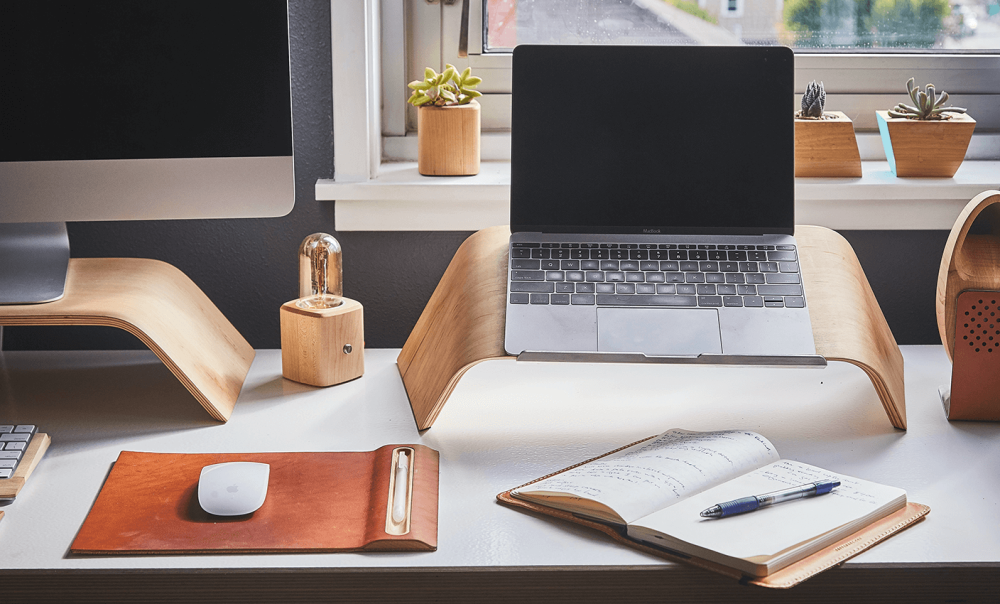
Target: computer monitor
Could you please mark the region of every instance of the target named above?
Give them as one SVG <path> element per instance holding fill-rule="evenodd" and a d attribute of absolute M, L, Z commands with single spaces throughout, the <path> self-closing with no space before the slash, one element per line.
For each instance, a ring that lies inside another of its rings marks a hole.
<path fill-rule="evenodd" d="M 287 4 L 285 0 L 142 0 L 60 1 L 0 2 L 0 304 L 43 302 L 60 298 L 69 254 L 64 221 L 269 217 L 287 215 L 294 202 Z"/>

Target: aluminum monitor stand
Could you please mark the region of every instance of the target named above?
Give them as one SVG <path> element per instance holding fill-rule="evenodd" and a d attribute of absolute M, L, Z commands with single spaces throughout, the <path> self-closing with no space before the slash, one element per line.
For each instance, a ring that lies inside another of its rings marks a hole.
<path fill-rule="evenodd" d="M 18 223 L 0 224 L 0 305 L 36 304 L 55 301 L 63 297 L 70 253 L 68 235 L 65 222 L 51 223 Z"/>

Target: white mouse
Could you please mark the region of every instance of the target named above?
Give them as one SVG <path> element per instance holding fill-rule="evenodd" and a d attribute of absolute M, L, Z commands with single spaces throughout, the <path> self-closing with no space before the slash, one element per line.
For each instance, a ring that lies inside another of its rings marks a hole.
<path fill-rule="evenodd" d="M 265 501 L 268 485 L 270 468 L 268 464 L 249 462 L 229 462 L 205 466 L 201 472 L 198 487 L 198 501 L 203 510 L 212 515 L 225 516 L 237 516 L 251 513 L 259 509 Z"/>

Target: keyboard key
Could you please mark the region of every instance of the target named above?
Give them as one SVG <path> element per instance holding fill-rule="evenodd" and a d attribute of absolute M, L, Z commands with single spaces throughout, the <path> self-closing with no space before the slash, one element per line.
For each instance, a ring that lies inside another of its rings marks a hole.
<path fill-rule="evenodd" d="M 576 271 L 580 270 L 580 260 L 562 260 L 560 263 L 559 269 L 564 270 L 572 270 Z"/>
<path fill-rule="evenodd" d="M 696 294 L 696 284 L 677 284 L 676 287 L 677 294 L 692 295 Z"/>
<path fill-rule="evenodd" d="M 619 248 L 624 249 L 635 250 L 639 248 L 638 244 L 621 244 L 620 243 Z"/>
<path fill-rule="evenodd" d="M 659 271 L 659 262 L 653 261 L 643 261 L 639 263 L 640 265 L 639 270 L 646 271 Z"/>
<path fill-rule="evenodd" d="M 565 272 L 561 271 L 545 271 L 545 281 L 565 281 Z"/>
<path fill-rule="evenodd" d="M 772 262 L 759 262 L 759 268 L 760 272 L 769 273 L 778 272 L 778 263 Z"/>
<path fill-rule="evenodd" d="M 742 307 L 743 305 L 742 298 L 739 296 L 723 296 L 723 302 L 725 307 Z"/>
<path fill-rule="evenodd" d="M 736 246 L 738 250 L 754 250 L 755 246 L 751 245 L 741 244 Z"/>
<path fill-rule="evenodd" d="M 675 261 L 661 261 L 659 267 L 661 271 L 679 271 L 679 262 Z"/>
<path fill-rule="evenodd" d="M 659 272 L 645 272 L 646 283 L 664 283 L 664 274 Z"/>
<path fill-rule="evenodd" d="M 616 283 L 616 293 L 621 294 L 636 294 L 635 284 L 633 283 Z"/>
<path fill-rule="evenodd" d="M 530 304 L 535 305 L 547 305 L 549 302 L 549 294 L 535 294 L 533 293 L 528 295 L 531 297 L 529 298 Z"/>
<path fill-rule="evenodd" d="M 562 248 L 579 248 L 579 244 L 575 243 L 563 243 L 559 246 Z"/>
<path fill-rule="evenodd" d="M 615 293 L 616 289 L 614 283 L 597 283 L 596 286 L 596 293 Z"/>
<path fill-rule="evenodd" d="M 726 245 L 719 245 L 716 247 L 720 250 L 735 250 L 737 246 L 729 244 L 724 244 Z"/>
<path fill-rule="evenodd" d="M 626 282 L 645 282 L 645 274 L 641 272 L 627 272 L 626 275 Z"/>
<path fill-rule="evenodd" d="M 700 250 L 714 250 L 716 249 L 716 245 L 706 244 L 700 244 L 696 247 Z"/>
<path fill-rule="evenodd" d="M 655 294 L 656 290 L 655 285 L 650 283 L 639 283 L 635 285 L 635 290 L 637 294 Z"/>
<path fill-rule="evenodd" d="M 745 283 L 745 279 L 743 273 L 726 273 L 726 279 L 727 283 L 735 283 L 740 284 Z"/>
<path fill-rule="evenodd" d="M 798 273 L 798 262 L 781 262 L 777 264 L 781 273 Z"/>
<path fill-rule="evenodd" d="M 729 261 L 747 261 L 747 253 L 744 251 L 727 251 L 727 257 Z"/>
<path fill-rule="evenodd" d="M 599 270 L 600 262 L 596 260 L 582 260 L 581 263 L 581 269 L 586 271 L 587 270 Z"/>
<path fill-rule="evenodd" d="M 705 277 L 704 273 L 698 273 L 690 272 L 685 274 L 687 283 L 705 283 Z"/>
<path fill-rule="evenodd" d="M 656 244 L 647 243 L 645 244 L 640 244 L 639 247 L 640 249 L 651 250 L 655 250 L 657 246 L 656 245 Z"/>
<path fill-rule="evenodd" d="M 713 284 L 698 284 L 697 287 L 697 294 L 701 296 L 705 296 L 710 295 L 712 296 L 716 295 L 716 286 Z"/>
<path fill-rule="evenodd" d="M 725 276 L 721 273 L 706 273 L 706 283 L 725 283 Z"/>
<path fill-rule="evenodd" d="M 708 255 L 707 251 L 701 250 L 693 250 L 688 252 L 689 258 L 691 260 L 708 260 Z"/>
<path fill-rule="evenodd" d="M 662 250 L 652 250 L 649 254 L 650 260 L 655 261 L 665 261 L 669 259 L 668 251 Z"/>
<path fill-rule="evenodd" d="M 698 299 L 694 296 L 647 295 L 597 295 L 597 305 L 616 306 L 660 306 L 683 307 L 695 307 Z"/>
<path fill-rule="evenodd" d="M 620 271 L 636 271 L 640 270 L 639 263 L 638 261 L 622 261 L 620 264 Z"/>
<path fill-rule="evenodd" d="M 801 286 L 799 285 L 757 285 L 757 294 L 765 296 L 798 296 L 802 295 Z"/>
<path fill-rule="evenodd" d="M 573 294 L 571 297 L 571 303 L 574 305 L 595 305 L 595 294 Z"/>
<path fill-rule="evenodd" d="M 789 245 L 779 245 L 775 247 L 779 250 L 795 250 L 795 246 Z"/>
<path fill-rule="evenodd" d="M 574 283 L 565 283 L 561 282 L 555 284 L 555 293 L 575 293 L 575 288 Z"/>
<path fill-rule="evenodd" d="M 747 254 L 748 260 L 753 261 L 767 261 L 767 256 L 765 251 L 748 251 Z"/>
<path fill-rule="evenodd" d="M 590 254 L 589 250 L 585 249 L 573 249 L 570 254 L 570 258 L 578 260 L 590 259 Z"/>
<path fill-rule="evenodd" d="M 767 275 L 767 283 L 786 284 L 800 283 L 800 279 L 798 273 L 775 273 Z"/>
<path fill-rule="evenodd" d="M 612 270 L 616 271 L 619 270 L 620 262 L 616 260 L 606 260 L 600 262 L 600 270 Z"/>
<path fill-rule="evenodd" d="M 625 282 L 625 276 L 623 272 L 606 272 L 605 277 L 606 281 L 611 282 Z"/>
<path fill-rule="evenodd" d="M 0 442 L 26 442 L 30 440 L 31 434 L 13 434 L 4 434 L 0 435 Z"/>
<path fill-rule="evenodd" d="M 688 260 L 688 255 L 687 251 L 683 250 L 670 250 L 668 255 L 670 260 Z"/>
<path fill-rule="evenodd" d="M 776 246 L 770 245 L 757 245 L 756 248 L 758 250 L 774 250 Z"/>
<path fill-rule="evenodd" d="M 24 451 L 27 445 L 27 442 L 7 442 L 4 447 L 4 451 Z"/>
<path fill-rule="evenodd" d="M 599 260 L 610 259 L 609 250 L 605 249 L 590 249 L 590 258 L 595 260 Z"/>
<path fill-rule="evenodd" d="M 536 270 L 540 268 L 540 260 L 530 259 L 513 259 L 511 262 L 511 269 L 523 269 Z"/>
<path fill-rule="evenodd" d="M 610 259 L 625 260 L 629 259 L 629 251 L 624 249 L 609 249 L 609 255 Z"/>
<path fill-rule="evenodd" d="M 603 282 L 605 279 L 605 273 L 601 271 L 586 271 L 586 280 L 589 282 Z"/>
<path fill-rule="evenodd" d="M 512 247 L 517 248 L 538 248 L 542 245 L 538 243 L 530 243 L 516 242 L 512 243 Z"/>
<path fill-rule="evenodd" d="M 736 285 L 736 292 L 740 295 L 757 295 L 756 285 Z"/>
<path fill-rule="evenodd" d="M 560 270 L 560 260 L 540 260 L 540 270 Z"/>
<path fill-rule="evenodd" d="M 719 265 L 717 262 L 707 261 L 699 262 L 699 270 L 702 272 L 719 272 Z"/>
<path fill-rule="evenodd" d="M 558 248 L 560 244 L 556 243 L 542 243 L 540 247 L 545 248 Z"/>
<path fill-rule="evenodd" d="M 570 294 L 552 294 L 550 297 L 550 303 L 553 305 L 569 305 L 570 301 Z"/>
<path fill-rule="evenodd" d="M 739 272 L 739 266 L 737 262 L 721 262 L 719 272 L 728 273 L 734 273 Z"/>
<path fill-rule="evenodd" d="M 722 298 L 719 296 L 698 296 L 698 306 L 703 307 L 722 307 Z"/>
<path fill-rule="evenodd" d="M 789 251 L 768 251 L 767 253 L 769 261 L 795 261 L 797 260 L 795 252 Z"/>
<path fill-rule="evenodd" d="M 525 293 L 510 293 L 510 304 L 529 304 L 529 294 Z"/>
<path fill-rule="evenodd" d="M 13 475 L 13 470 L 9 469 L 0 469 L 0 479 L 4 479 L 9 478 Z"/>
<path fill-rule="evenodd" d="M 619 244 L 601 243 L 599 248 L 606 249 L 610 249 L 614 248 L 617 249 Z"/>
<path fill-rule="evenodd" d="M 595 285 L 592 283 L 576 283 L 576 293 L 595 293 Z"/>
<path fill-rule="evenodd" d="M 676 292 L 674 284 L 656 284 L 656 294 L 673 294 Z"/>
<path fill-rule="evenodd" d="M 23 433 L 34 434 L 36 430 L 36 425 L 17 425 L 13 431 L 15 433 Z"/>
<path fill-rule="evenodd" d="M 804 308 L 804 297 L 789 296 L 784 298 L 785 306 L 789 308 Z"/>
<path fill-rule="evenodd" d="M 750 273 L 754 273 L 758 272 L 758 266 L 756 262 L 738 262 L 739 272 Z"/>
<path fill-rule="evenodd" d="M 530 258 L 530 249 L 526 248 L 516 248 L 512 249 L 510 254 L 511 258 L 522 259 Z"/>
<path fill-rule="evenodd" d="M 554 291 L 552 282 L 512 282 L 510 285 L 510 292 L 550 293 Z"/>
<path fill-rule="evenodd" d="M 708 251 L 708 259 L 712 261 L 726 260 L 727 256 L 725 251 L 718 250 Z"/>
<path fill-rule="evenodd" d="M 570 258 L 570 251 L 567 249 L 555 249 L 551 251 L 551 258 L 556 259 L 566 259 Z"/>
<path fill-rule="evenodd" d="M 735 295 L 737 292 L 737 285 L 725 285 L 721 284 L 717 286 L 718 293 L 721 295 Z"/>
<path fill-rule="evenodd" d="M 670 250 L 677 249 L 677 246 L 674 244 L 659 244 L 657 247 L 662 250 Z"/>
<path fill-rule="evenodd" d="M 639 249 L 637 250 L 629 250 L 629 258 L 632 260 L 649 260 L 649 252 L 644 249 Z"/>
<path fill-rule="evenodd" d="M 8 459 L 0 459 L 0 469 L 14 469 L 17 463 L 16 460 Z"/>
<path fill-rule="evenodd" d="M 680 271 L 693 271 L 695 272 L 699 271 L 699 266 L 698 262 L 694 261 L 683 261 L 679 263 Z"/>
<path fill-rule="evenodd" d="M 585 273 L 582 271 L 566 271 L 566 280 L 572 282 L 580 282 L 585 281 Z"/>
<path fill-rule="evenodd" d="M 679 244 L 678 243 L 677 248 L 683 250 L 693 250 L 697 248 L 697 245 L 693 244 Z"/>
<path fill-rule="evenodd" d="M 759 296 L 743 296 L 743 302 L 745 307 L 763 307 L 764 305 L 763 298 Z"/>
<path fill-rule="evenodd" d="M 765 299 L 764 306 L 770 308 L 783 308 L 784 306 L 782 299 L 771 301 Z"/>
<path fill-rule="evenodd" d="M 761 273 L 747 273 L 746 278 L 747 283 L 752 284 L 758 284 L 765 283 L 765 275 Z M 767 276 L 773 276 L 772 274 Z"/>
<path fill-rule="evenodd" d="M 544 259 L 550 259 L 550 249 L 531 249 L 531 258 Z"/>
<path fill-rule="evenodd" d="M 13 432 L 14 426 L 15 425 L 0 425 L 0 434 L 10 433 Z"/>
<path fill-rule="evenodd" d="M 665 273 L 665 282 L 670 283 L 684 283 L 684 273 L 671 273 L 667 272 L 669 273 Z"/>
<path fill-rule="evenodd" d="M 535 271 L 515 270 L 511 272 L 511 281 L 544 281 L 544 272 L 540 271 Z"/>
<path fill-rule="evenodd" d="M 17 460 L 22 456 L 23 452 L 21 451 L 9 450 L 11 451 L 3 450 L 0 453 L 0 459 L 12 459 Z"/>

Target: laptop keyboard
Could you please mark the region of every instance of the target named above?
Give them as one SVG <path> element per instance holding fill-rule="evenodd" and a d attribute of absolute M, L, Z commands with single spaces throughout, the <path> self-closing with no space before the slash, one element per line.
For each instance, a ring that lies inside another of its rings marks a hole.
<path fill-rule="evenodd" d="M 726 307 L 805 308 L 795 245 L 789 245 L 531 243 L 515 242 L 510 249 L 510 304 L 669 307 Z"/>

